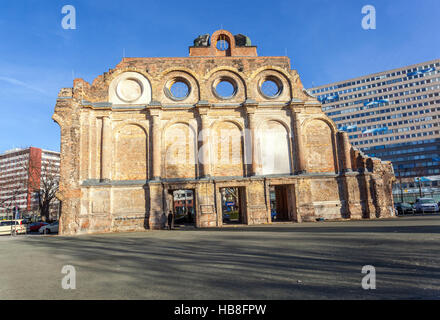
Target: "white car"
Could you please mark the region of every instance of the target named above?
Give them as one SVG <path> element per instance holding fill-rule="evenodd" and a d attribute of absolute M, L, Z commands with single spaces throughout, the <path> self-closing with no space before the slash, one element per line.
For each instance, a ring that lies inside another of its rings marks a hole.
<path fill-rule="evenodd" d="M 0 221 L 0 235 L 11 235 L 11 231 L 14 234 L 26 234 L 27 226 L 28 225 L 24 224 L 22 219 L 18 220 L 6 220 Z"/>
<path fill-rule="evenodd" d="M 418 198 L 414 206 L 416 212 L 438 212 L 439 210 L 438 204 L 431 198 Z"/>
<path fill-rule="evenodd" d="M 57 221 L 50 224 L 43 226 L 39 229 L 39 233 L 41 234 L 45 234 L 58 233 L 59 226 L 59 222 Z"/>

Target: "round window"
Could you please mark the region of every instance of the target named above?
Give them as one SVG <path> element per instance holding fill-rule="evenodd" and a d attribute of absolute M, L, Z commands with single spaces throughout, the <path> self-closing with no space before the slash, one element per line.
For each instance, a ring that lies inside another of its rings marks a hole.
<path fill-rule="evenodd" d="M 165 89 L 166 93 L 168 97 L 174 100 L 183 100 L 187 98 L 189 96 L 190 92 L 190 86 L 187 80 L 182 78 L 176 78 L 168 83 Z"/>
<path fill-rule="evenodd" d="M 217 95 L 221 98 L 226 99 L 228 99 L 234 96 L 236 92 L 236 88 L 234 84 L 231 81 L 227 80 L 220 80 L 216 86 L 215 84 L 215 91 Z"/>
<path fill-rule="evenodd" d="M 276 78 L 272 77 L 271 77 L 264 79 L 260 86 L 260 92 L 267 98 L 275 98 L 281 94 L 282 88 L 282 84 L 280 80 Z"/>
<path fill-rule="evenodd" d="M 116 92 L 117 92 L 118 97 L 122 100 L 126 102 L 133 102 L 141 97 L 142 93 L 142 84 L 136 79 L 132 78 L 128 78 L 122 80 L 118 83 Z"/>

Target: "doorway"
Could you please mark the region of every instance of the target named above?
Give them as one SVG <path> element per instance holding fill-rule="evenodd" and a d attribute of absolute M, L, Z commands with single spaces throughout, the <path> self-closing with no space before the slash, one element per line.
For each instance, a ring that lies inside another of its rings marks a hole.
<path fill-rule="evenodd" d="M 184 226 L 188 225 L 195 226 L 196 224 L 196 215 L 194 201 L 194 190 L 190 189 L 182 189 L 178 190 L 172 190 L 172 204 L 174 216 L 174 225 L 180 226 Z"/>
<path fill-rule="evenodd" d="M 270 186 L 270 197 L 271 219 L 272 222 L 293 221 L 295 220 L 295 206 L 294 185 L 276 185 L 274 186 Z"/>
<path fill-rule="evenodd" d="M 245 187 L 225 187 L 220 189 L 222 208 L 222 218 L 223 224 L 246 224 L 247 222 L 245 200 Z"/>

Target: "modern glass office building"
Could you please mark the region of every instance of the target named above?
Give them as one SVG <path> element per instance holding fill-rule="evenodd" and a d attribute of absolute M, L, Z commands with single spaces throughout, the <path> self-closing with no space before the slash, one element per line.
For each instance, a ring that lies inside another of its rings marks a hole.
<path fill-rule="evenodd" d="M 307 90 L 322 102 L 323 111 L 334 120 L 340 130 L 348 132 L 351 143 L 366 154 L 386 160 L 392 161 L 397 179 L 396 190 L 407 193 L 425 194 L 431 192 L 440 186 L 440 59 L 417 64 L 312 88 Z"/>

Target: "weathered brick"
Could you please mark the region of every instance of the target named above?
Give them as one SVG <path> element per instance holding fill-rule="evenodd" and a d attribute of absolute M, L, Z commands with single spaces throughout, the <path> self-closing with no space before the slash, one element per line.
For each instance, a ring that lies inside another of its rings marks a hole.
<path fill-rule="evenodd" d="M 291 69 L 289 57 L 257 57 L 256 47 L 236 47 L 231 33 L 220 29 L 213 36 L 210 47 L 192 47 L 188 58 L 124 58 L 116 67 L 96 78 L 92 84 L 76 78 L 72 88 L 61 89 L 53 118 L 61 126 L 61 175 L 59 197 L 63 202 L 60 229 L 61 234 L 159 229 L 165 226 L 167 213 L 172 207 L 172 190 L 189 189 L 194 191 L 197 227 L 222 226 L 222 208 L 220 189 L 227 187 L 240 187 L 242 191 L 242 207 L 245 224 L 271 223 L 269 187 L 276 187 L 277 198 L 282 197 L 288 219 L 295 221 L 314 221 L 318 218 L 374 218 L 391 216 L 393 205 L 391 192 L 394 175 L 391 164 L 366 157 L 352 147 L 343 133 L 339 133 L 335 125 L 323 112 L 317 99 L 305 92 L 297 72 Z M 235 94 L 228 99 L 221 98 L 212 86 L 221 79 L 234 83 Z M 169 92 L 170 85 L 176 81 L 182 81 L 191 87 L 184 99 L 175 99 Z M 262 93 L 261 84 L 267 79 L 279 85 L 279 93 L 269 98 Z M 221 34 L 231 41 L 229 51 L 218 51 L 214 43 Z"/>

